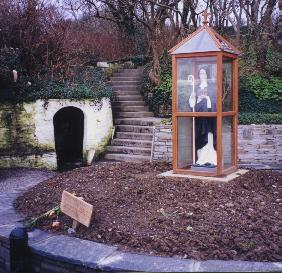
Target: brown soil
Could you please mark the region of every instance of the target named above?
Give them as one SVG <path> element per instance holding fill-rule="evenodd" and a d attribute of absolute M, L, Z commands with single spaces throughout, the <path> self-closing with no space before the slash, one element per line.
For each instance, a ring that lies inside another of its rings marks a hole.
<path fill-rule="evenodd" d="M 278 208 L 280 200 L 278 190 L 280 180 L 278 172 L 251 170 L 246 174 L 228 183 L 205 182 L 197 180 L 164 178 L 156 176 L 164 171 L 171 169 L 170 165 L 163 163 L 107 163 L 94 166 L 82 168 L 66 172 L 37 185 L 15 201 L 15 208 L 29 218 L 37 216 L 55 206 L 59 204 L 61 196 L 63 190 L 76 193 L 94 206 L 94 213 L 90 229 L 80 225 L 76 237 L 111 244 L 118 245 L 120 249 L 153 254 L 199 259 L 224 259 L 263 261 L 277 261 L 281 260 L 278 247 Z M 61 214 L 62 229 L 53 232 L 67 234 L 67 228 L 71 226 L 71 218 Z M 39 222 L 39 228 L 50 231 L 52 219 L 48 218 Z"/>

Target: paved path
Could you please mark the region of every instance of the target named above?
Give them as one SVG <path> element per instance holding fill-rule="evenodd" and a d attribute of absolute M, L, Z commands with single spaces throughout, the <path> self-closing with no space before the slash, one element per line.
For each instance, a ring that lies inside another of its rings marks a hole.
<path fill-rule="evenodd" d="M 6 192 L 6 193 L 22 191 L 35 185 L 55 175 L 57 173 L 47 170 L 32 169 L 22 168 L 18 168 L 14 169 L 0 169 L 0 192 Z"/>

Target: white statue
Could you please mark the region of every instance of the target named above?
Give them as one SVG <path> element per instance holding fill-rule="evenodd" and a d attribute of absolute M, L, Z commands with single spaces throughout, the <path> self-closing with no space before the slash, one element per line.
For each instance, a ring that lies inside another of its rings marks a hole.
<path fill-rule="evenodd" d="M 17 82 L 18 76 L 18 74 L 16 70 L 12 70 L 13 78 L 13 82 Z"/>

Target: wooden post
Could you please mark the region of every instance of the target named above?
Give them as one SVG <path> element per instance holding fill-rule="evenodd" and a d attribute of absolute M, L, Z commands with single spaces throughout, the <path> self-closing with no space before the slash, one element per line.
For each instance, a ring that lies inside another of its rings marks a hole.
<path fill-rule="evenodd" d="M 222 174 L 222 66 L 223 56 L 221 52 L 217 54 L 217 176 L 221 176 Z"/>
<path fill-rule="evenodd" d="M 79 222 L 75 220 L 73 220 L 72 227 L 75 231 L 78 227 L 79 225 Z"/>
<path fill-rule="evenodd" d="M 233 135 L 234 143 L 234 147 L 233 164 L 236 168 L 237 170 L 238 166 L 238 59 L 235 59 L 233 62 L 233 86 L 233 100 L 234 106 L 233 104 L 233 109 L 235 113 L 233 117 L 233 125 L 234 133 L 233 131 L 234 137 Z"/>
<path fill-rule="evenodd" d="M 173 171 L 175 172 L 178 167 L 178 150 L 177 152 L 178 146 L 178 140 L 177 135 L 178 137 L 177 121 L 176 112 L 178 111 L 177 106 L 177 61 L 175 56 L 172 56 L 172 113 L 172 122 L 173 132 L 172 136 L 173 146 Z"/>

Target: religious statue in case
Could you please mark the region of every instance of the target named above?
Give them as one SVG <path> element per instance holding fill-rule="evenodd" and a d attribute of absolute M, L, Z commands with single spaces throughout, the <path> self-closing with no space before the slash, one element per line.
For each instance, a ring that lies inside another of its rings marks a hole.
<path fill-rule="evenodd" d="M 240 51 L 212 28 L 209 26 L 208 13 L 206 10 L 204 16 L 203 25 L 168 51 L 172 56 L 172 103 L 173 109 L 172 114 L 173 136 L 173 173 L 178 174 L 185 174 L 203 176 L 222 176 L 227 175 L 237 170 L 238 152 L 237 145 L 238 125 L 238 57 Z"/>

